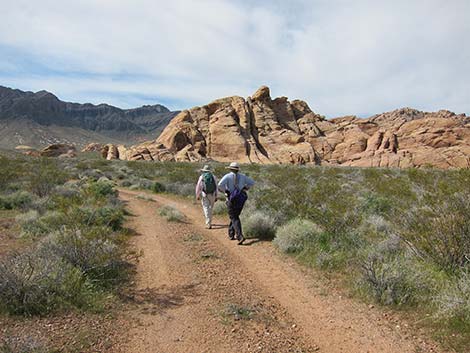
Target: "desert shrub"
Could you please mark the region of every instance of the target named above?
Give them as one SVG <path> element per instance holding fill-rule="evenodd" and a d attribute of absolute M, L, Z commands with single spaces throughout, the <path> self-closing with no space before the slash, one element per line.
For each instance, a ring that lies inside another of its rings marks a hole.
<path fill-rule="evenodd" d="M 31 191 L 40 197 L 48 196 L 56 185 L 62 185 L 67 179 L 67 174 L 61 170 L 57 163 L 53 160 L 47 159 L 41 159 L 31 172 L 29 179 L 29 184 Z"/>
<path fill-rule="evenodd" d="M 122 208 L 110 207 L 100 207 L 95 210 L 95 214 L 91 222 L 89 222 L 93 225 L 97 225 L 110 227 L 114 231 L 120 230 L 124 222 L 124 213 Z"/>
<path fill-rule="evenodd" d="M 384 197 L 369 193 L 365 197 L 362 202 L 361 207 L 362 211 L 378 215 L 386 215 L 391 211 L 392 207 L 390 199 Z"/>
<path fill-rule="evenodd" d="M 115 231 L 120 230 L 124 221 L 124 211 L 121 205 L 117 205 L 113 206 L 108 204 L 107 206 L 97 207 L 92 205 L 88 206 L 79 206 L 75 205 L 69 208 L 66 212 L 67 217 L 64 224 L 70 229 L 84 229 L 95 226 L 100 226 L 109 227 Z"/>
<path fill-rule="evenodd" d="M 34 198 L 28 208 L 30 210 L 35 210 L 40 213 L 44 213 L 45 212 L 49 209 L 53 207 L 53 203 L 50 197 L 45 197 L 41 198 Z"/>
<path fill-rule="evenodd" d="M 464 322 L 470 322 L 470 271 L 466 269 L 461 271 L 458 275 L 454 276 L 451 281 L 448 281 L 446 285 L 438 294 L 434 299 L 434 301 L 438 307 L 438 315 L 443 318 L 448 319 L 454 318 Z"/>
<path fill-rule="evenodd" d="M 16 221 L 20 224 L 21 228 L 21 232 L 22 236 L 30 237 L 35 238 L 41 237 L 47 234 L 59 229 L 64 226 L 68 224 L 68 219 L 64 213 L 56 211 L 48 211 L 44 213 L 41 217 L 38 212 L 34 210 L 28 212 L 17 216 Z"/>
<path fill-rule="evenodd" d="M 30 236 L 34 237 L 42 235 L 47 231 L 39 221 L 40 217 L 38 212 L 34 210 L 31 210 L 27 212 L 16 216 L 16 221 L 21 227 L 22 231 L 22 235 L 26 236 Z"/>
<path fill-rule="evenodd" d="M 469 263 L 470 261 L 470 194 L 466 193 L 461 193 L 450 196 L 447 200 L 430 204 L 425 207 L 412 210 L 406 215 L 403 215 L 404 225 L 401 231 L 401 235 L 417 255 L 421 257 L 432 261 L 447 270 L 455 270 Z"/>
<path fill-rule="evenodd" d="M 154 186 L 154 182 L 148 179 L 144 178 L 132 178 L 131 181 L 132 184 L 130 188 L 134 190 L 142 189 L 147 190 L 152 190 Z"/>
<path fill-rule="evenodd" d="M 415 304 L 421 301 L 426 301 L 431 289 L 429 284 L 432 276 L 428 275 L 424 269 L 424 264 L 420 264 L 414 260 L 412 256 L 405 251 L 404 245 L 399 237 L 393 235 L 374 246 L 370 247 L 367 253 L 361 261 L 361 276 L 358 283 L 361 286 L 378 302 L 385 305 L 394 305 Z"/>
<path fill-rule="evenodd" d="M 166 191 L 166 190 L 165 186 L 161 183 L 159 182 L 155 182 L 152 187 L 152 191 L 156 193 L 161 193 Z"/>
<path fill-rule="evenodd" d="M 379 235 L 383 237 L 389 235 L 393 232 L 393 228 L 390 222 L 389 222 L 379 215 L 373 214 L 364 218 L 361 224 L 358 228 L 358 231 L 364 232 L 373 237 Z"/>
<path fill-rule="evenodd" d="M 165 206 L 159 209 L 159 215 L 163 217 L 168 221 L 171 222 L 182 222 L 184 219 L 184 215 L 179 211 L 173 207 L 169 206 Z"/>
<path fill-rule="evenodd" d="M 101 198 L 105 197 L 109 195 L 113 196 L 117 196 L 117 192 L 114 188 L 112 183 L 109 181 L 96 181 L 98 182 L 93 182 L 89 184 L 87 188 L 87 192 L 93 197 L 98 199 Z"/>
<path fill-rule="evenodd" d="M 245 219 L 243 221 L 244 232 L 248 238 L 272 239 L 275 235 L 276 231 L 276 226 L 274 220 L 271 216 L 260 211 L 256 211 L 243 218 Z"/>
<path fill-rule="evenodd" d="M 142 200 L 151 202 L 155 202 L 155 200 L 150 196 L 144 193 L 136 195 L 136 198 Z"/>
<path fill-rule="evenodd" d="M 19 191 L 6 195 L 0 195 L 0 209 L 4 209 L 8 210 L 15 209 L 24 209 L 28 207 L 32 203 L 33 199 L 33 195 L 26 191 Z"/>
<path fill-rule="evenodd" d="M 216 202 L 214 205 L 213 210 L 213 214 L 216 215 L 220 215 L 227 214 L 228 211 L 225 202 Z"/>
<path fill-rule="evenodd" d="M 133 184 L 132 183 L 130 180 L 126 179 L 124 180 L 123 180 L 118 184 L 122 187 L 129 187 Z"/>
<path fill-rule="evenodd" d="M 282 252 L 289 253 L 294 253 L 299 252 L 305 248 L 306 242 L 308 242 L 322 233 L 322 231 L 320 227 L 311 221 L 302 219 L 294 219 L 286 224 L 278 228 L 273 242 Z"/>
<path fill-rule="evenodd" d="M 40 251 L 44 254 L 52 254 L 79 269 L 96 284 L 101 285 L 113 284 L 119 280 L 123 274 L 122 270 L 124 266 L 123 255 L 123 251 L 113 239 L 112 233 L 110 229 L 105 227 L 92 227 L 85 230 L 65 230 L 59 231 L 51 235 L 41 243 L 41 247 Z"/>
<path fill-rule="evenodd" d="M 31 252 L 12 256 L 0 261 L 0 309 L 13 314 L 41 314 L 72 305 L 80 307 L 86 305 L 89 292 L 89 286 L 82 276 L 81 272 L 52 254 L 42 256 Z"/>
<path fill-rule="evenodd" d="M 173 194 L 180 195 L 188 197 L 191 196 L 191 198 L 194 194 L 195 185 L 193 184 L 178 182 L 172 182 L 166 184 L 166 191 Z"/>
<path fill-rule="evenodd" d="M 9 158 L 0 155 L 0 190 L 7 189 L 11 183 L 16 181 L 19 177 L 25 174 L 25 164 L 22 160 Z"/>
<path fill-rule="evenodd" d="M 76 169 L 77 168 L 81 170 L 98 170 L 96 169 L 108 170 L 111 168 L 112 162 L 102 158 L 98 152 L 93 152 L 88 154 L 87 158 L 84 160 L 79 161 L 76 165 Z"/>
<path fill-rule="evenodd" d="M 60 185 L 55 187 L 53 191 L 54 194 L 58 196 L 67 198 L 68 197 L 78 197 L 80 193 L 80 190 L 75 186 L 68 184 L 70 185 Z"/>

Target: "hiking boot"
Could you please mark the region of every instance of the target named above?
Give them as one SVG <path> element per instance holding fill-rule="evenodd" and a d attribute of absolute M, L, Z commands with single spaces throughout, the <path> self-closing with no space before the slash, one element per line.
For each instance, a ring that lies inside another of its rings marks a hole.
<path fill-rule="evenodd" d="M 242 245 L 244 243 L 245 239 L 243 236 L 242 237 L 238 239 L 238 241 L 237 245 Z"/>

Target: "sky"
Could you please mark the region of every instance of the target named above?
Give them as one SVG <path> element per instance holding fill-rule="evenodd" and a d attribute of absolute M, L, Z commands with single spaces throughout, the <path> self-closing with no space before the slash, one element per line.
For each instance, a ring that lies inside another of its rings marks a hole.
<path fill-rule="evenodd" d="M 470 0 L 464 0 L 217 0 L 0 0 L 0 85 L 32 91 L 48 90 L 63 100 L 76 102 L 107 103 L 124 108 L 160 103 L 175 111 L 206 104 L 215 99 L 229 95 L 250 96 L 262 85 L 270 86 L 272 97 L 283 96 L 307 101 L 312 110 L 328 117 L 347 115 L 367 116 L 404 107 L 410 107 L 427 111 L 446 109 L 459 113 L 470 114 Z"/>

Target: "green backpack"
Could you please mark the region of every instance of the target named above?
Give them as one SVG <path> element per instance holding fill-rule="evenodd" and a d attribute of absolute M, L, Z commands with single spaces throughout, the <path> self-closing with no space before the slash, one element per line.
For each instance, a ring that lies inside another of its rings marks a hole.
<path fill-rule="evenodd" d="M 203 174 L 203 190 L 206 194 L 210 194 L 215 192 L 216 189 L 215 180 L 212 174 L 207 172 Z"/>

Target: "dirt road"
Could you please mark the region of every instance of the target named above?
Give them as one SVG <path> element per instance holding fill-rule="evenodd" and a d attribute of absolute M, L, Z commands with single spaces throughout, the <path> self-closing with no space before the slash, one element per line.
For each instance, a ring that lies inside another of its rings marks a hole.
<path fill-rule="evenodd" d="M 240 352 L 346 352 L 350 353 L 407 352 L 437 352 L 437 348 L 421 339 L 404 324 L 391 321 L 376 309 L 348 298 L 326 285 L 319 275 L 303 269 L 291 260 L 280 256 L 269 242 L 247 241 L 243 247 L 228 239 L 225 218 L 217 219 L 215 229 L 205 230 L 200 206 L 175 197 L 146 194 L 154 200 L 145 200 L 135 197 L 142 192 L 120 190 L 120 197 L 126 202 L 132 215 L 129 226 L 136 230 L 135 247 L 144 252 L 137 267 L 136 289 L 129 299 L 136 305 L 129 318 L 132 323 L 123 352 L 190 352 L 194 353 L 209 352 L 219 353 Z M 158 215 L 158 209 L 164 205 L 173 206 L 185 215 L 185 223 L 168 222 Z"/>

